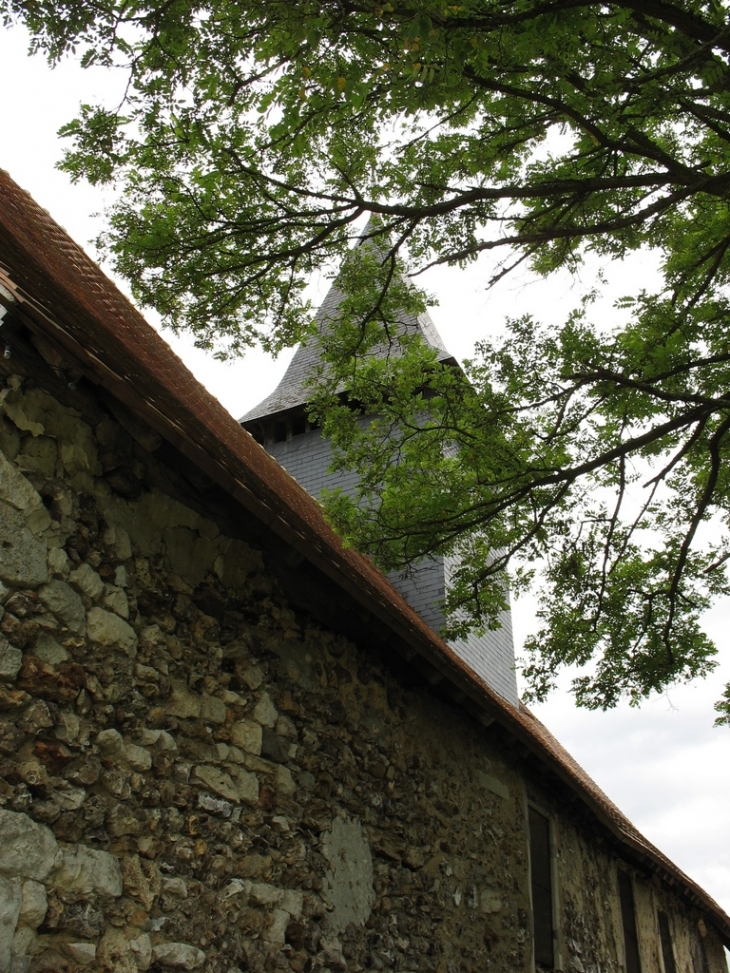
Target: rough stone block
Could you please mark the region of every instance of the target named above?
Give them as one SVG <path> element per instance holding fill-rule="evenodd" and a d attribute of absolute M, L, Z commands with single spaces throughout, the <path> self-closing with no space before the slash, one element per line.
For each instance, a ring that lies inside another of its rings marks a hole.
<path fill-rule="evenodd" d="M 225 704 L 221 700 L 216 697 L 205 694 L 203 694 L 201 702 L 200 718 L 205 721 L 217 724 L 223 724 L 226 719 L 227 712 Z"/>
<path fill-rule="evenodd" d="M 263 726 L 270 728 L 274 728 L 278 716 L 278 712 L 268 693 L 263 692 L 254 710 L 253 714 L 254 720 Z"/>
<path fill-rule="evenodd" d="M 22 664 L 22 652 L 18 649 L 8 643 L 4 636 L 0 635 L 0 680 L 5 681 L 13 681 L 16 677 Z"/>
<path fill-rule="evenodd" d="M 78 593 L 65 582 L 58 579 L 54 579 L 39 589 L 39 597 L 48 610 L 57 615 L 71 631 L 80 634 L 84 634 L 86 626 L 86 615 L 83 603 Z"/>
<path fill-rule="evenodd" d="M 152 947 L 150 938 L 148 934 L 144 933 L 142 935 L 130 941 L 130 947 L 133 954 L 139 971 L 146 971 L 152 963 Z"/>
<path fill-rule="evenodd" d="M 26 814 L 0 809 L 0 836 L 2 836 L 2 853 L 0 857 L 0 872 L 9 877 L 20 877 L 43 881 L 48 875 L 53 867 L 58 851 L 58 847 L 55 837 L 49 828 L 35 822 Z"/>
<path fill-rule="evenodd" d="M 262 747 L 262 729 L 260 724 L 249 720 L 242 720 L 232 724 L 231 729 L 231 742 L 245 752 L 260 756 Z"/>
<path fill-rule="evenodd" d="M 127 763 L 132 769 L 138 772 L 143 773 L 150 770 L 152 765 L 152 758 L 150 753 L 143 747 L 132 744 L 127 744 L 124 749 L 124 756 Z"/>
<path fill-rule="evenodd" d="M 59 857 L 60 861 L 51 878 L 52 884 L 64 891 L 87 893 L 94 892 L 115 897 L 121 896 L 123 888 L 121 868 L 116 858 L 107 852 L 89 848 L 83 845 L 76 845 L 63 848 Z"/>
<path fill-rule="evenodd" d="M 205 962 L 205 953 L 196 947 L 182 943 L 168 943 L 166 944 L 159 944 L 153 947 L 153 960 L 168 968 L 188 970 L 200 967 Z"/>
<path fill-rule="evenodd" d="M 230 775 L 212 765 L 199 765 L 194 768 L 193 777 L 199 780 L 210 790 L 221 797 L 239 804 L 240 799 L 239 792 Z"/>
<path fill-rule="evenodd" d="M 128 597 L 122 587 L 106 584 L 102 601 L 104 606 L 116 614 L 125 619 L 129 619 L 129 606 Z"/>
<path fill-rule="evenodd" d="M 47 893 L 44 885 L 30 879 L 22 884 L 22 897 L 19 921 L 24 924 L 34 929 L 38 927 L 45 917 L 47 910 Z"/>
<path fill-rule="evenodd" d="M 273 909 L 266 917 L 263 933 L 263 940 L 273 945 L 283 945 L 285 941 L 286 930 L 291 918 L 288 912 L 281 909 Z"/>
<path fill-rule="evenodd" d="M 53 666 L 57 666 L 69 660 L 69 652 L 61 645 L 48 633 L 42 632 L 39 636 L 33 649 L 33 654 L 39 658 Z"/>
<path fill-rule="evenodd" d="M 87 633 L 90 640 L 105 646 L 114 646 L 125 652 L 131 657 L 136 656 L 137 646 L 137 636 L 133 629 L 126 621 L 115 614 L 96 606 L 89 610 L 87 621 Z"/>
<path fill-rule="evenodd" d="M 0 451 L 0 500 L 22 513 L 25 524 L 34 534 L 38 534 L 47 528 L 51 521 L 50 515 L 37 491 L 22 473 Z"/>
<path fill-rule="evenodd" d="M 45 540 L 37 538 L 26 525 L 22 513 L 0 500 L 0 523 L 2 523 L 2 537 L 0 541 L 0 579 L 12 585 L 33 586 L 45 583 L 48 579 L 47 552 L 47 544 Z"/>
<path fill-rule="evenodd" d="M 168 714 L 180 718 L 198 718 L 200 714 L 202 702 L 200 696 L 190 691 L 184 682 L 173 682 L 173 688 L 170 696 L 165 705 L 165 709 Z"/>
<path fill-rule="evenodd" d="M 72 584 L 94 601 L 100 597 L 104 590 L 104 583 L 96 571 L 88 563 L 82 563 L 78 568 L 70 572 L 68 580 Z"/>
<path fill-rule="evenodd" d="M 227 765 L 235 784 L 237 793 L 241 800 L 247 803 L 255 804 L 258 800 L 259 796 L 259 786 L 258 779 L 254 773 L 247 772 L 241 768 L 234 765 Z"/>
<path fill-rule="evenodd" d="M 71 960 L 81 966 L 91 966 L 96 961 L 96 946 L 91 943 L 82 942 L 80 943 L 66 943 L 63 948 L 65 952 Z"/>
<path fill-rule="evenodd" d="M 17 878 L 7 878 L 0 876 L 0 970 L 10 970 L 13 939 L 20 914 L 22 897 L 21 884 Z"/>

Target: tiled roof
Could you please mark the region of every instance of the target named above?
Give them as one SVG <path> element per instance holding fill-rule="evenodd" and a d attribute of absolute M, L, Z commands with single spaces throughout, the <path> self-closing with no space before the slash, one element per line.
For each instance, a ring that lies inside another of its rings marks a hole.
<path fill-rule="evenodd" d="M 308 400 L 310 394 L 307 383 L 314 378 L 321 363 L 322 340 L 326 338 L 329 322 L 334 318 L 343 299 L 343 294 L 334 282 L 315 316 L 316 334 L 299 346 L 277 388 L 239 420 L 244 422 L 278 414 L 293 408 L 303 406 Z M 405 334 L 420 333 L 425 343 L 437 351 L 440 361 L 453 361 L 452 357 L 447 350 L 429 314 L 425 312 L 418 316 L 402 311 L 398 320 Z M 384 345 L 378 348 L 371 349 L 369 353 L 384 356 L 393 350 Z M 367 229 L 362 239 L 367 246 Z"/>
<path fill-rule="evenodd" d="M 488 726 L 494 721 L 571 790 L 579 804 L 619 843 L 628 857 L 640 860 L 698 906 L 730 947 L 730 919 L 715 901 L 642 836 L 526 707 L 515 708 L 501 699 L 430 629 L 367 558 L 344 546 L 323 517 L 319 506 L 200 384 L 101 270 L 7 173 L 0 171 L 0 265 L 21 303 L 27 324 L 70 359 L 93 381 L 102 384 L 226 490 L 233 499 L 259 519 L 338 586 L 408 648 L 412 666 L 425 665 L 463 707 Z"/>

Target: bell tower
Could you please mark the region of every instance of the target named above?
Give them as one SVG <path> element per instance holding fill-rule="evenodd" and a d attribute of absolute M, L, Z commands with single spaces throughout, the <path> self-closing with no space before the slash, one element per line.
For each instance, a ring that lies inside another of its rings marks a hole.
<path fill-rule="evenodd" d="M 322 436 L 320 429 L 310 423 L 306 413 L 308 382 L 316 375 L 321 364 L 321 339 L 327 332 L 328 324 L 336 315 L 344 296 L 335 281 L 316 315 L 316 329 L 314 335 L 298 348 L 284 376 L 275 390 L 240 419 L 241 423 L 288 472 L 314 497 L 318 497 L 323 489 L 339 488 L 352 495 L 357 485 L 357 475 L 353 472 L 329 473 L 332 451 L 331 443 Z M 509 610 L 502 613 L 500 629 L 449 642 L 452 648 L 495 692 L 514 705 L 518 706 L 511 614 Z M 439 556 L 424 560 L 406 575 L 394 571 L 387 577 L 430 627 L 439 632 L 445 621 L 441 606 L 457 562 L 455 558 Z M 403 310 L 398 322 L 404 333 L 419 335 L 425 344 L 436 351 L 439 362 L 459 368 L 458 362 L 449 354 L 428 312 L 417 316 Z"/>

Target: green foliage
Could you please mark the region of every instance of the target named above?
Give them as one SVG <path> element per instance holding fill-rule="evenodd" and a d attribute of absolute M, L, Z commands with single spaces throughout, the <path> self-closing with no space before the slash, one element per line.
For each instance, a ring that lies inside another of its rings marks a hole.
<path fill-rule="evenodd" d="M 52 61 L 74 51 L 84 62 L 122 65 L 130 78 L 124 103 L 114 110 L 87 106 L 64 131 L 73 141 L 63 166 L 74 177 L 123 186 L 104 245 L 140 300 L 220 355 L 239 353 L 256 341 L 275 351 L 305 334 L 312 316 L 303 289 L 312 272 L 342 261 L 364 213 L 377 215 L 377 248 L 344 266 L 348 301 L 328 343 L 329 368 L 315 405 L 346 462 L 362 470 L 362 502 L 332 501 L 333 514 L 348 537 L 390 567 L 434 551 L 459 553 L 463 560 L 450 601 L 455 625 L 491 624 L 504 601 L 504 577 L 521 591 L 544 563 L 543 631 L 531 642 L 527 673 L 538 697 L 548 690 L 560 665 L 583 666 L 574 688 L 580 703 L 609 707 L 624 693 L 633 701 L 712 668 L 714 650 L 699 625 L 708 601 L 725 592 L 730 494 L 726 457 L 730 424 L 730 330 L 728 326 L 730 102 L 728 3 L 717 0 L 546 0 L 389 0 L 256 0 L 101 0 L 93 5 L 45 0 L 0 0 L 5 21 L 23 20 Z M 393 272 L 396 254 L 415 272 L 440 262 L 464 265 L 485 251 L 504 249 L 503 273 L 525 259 L 540 273 L 577 266 L 587 251 L 614 259 L 648 246 L 660 254 L 663 278 L 658 292 L 629 295 L 618 311 L 615 329 L 600 333 L 582 311 L 553 334 L 528 318 L 512 322 L 504 343 L 484 342 L 464 380 L 397 336 L 397 302 L 417 308 L 423 300 Z M 367 348 L 386 342 L 394 354 L 368 361 Z M 365 427 L 353 402 L 380 415 Z"/>

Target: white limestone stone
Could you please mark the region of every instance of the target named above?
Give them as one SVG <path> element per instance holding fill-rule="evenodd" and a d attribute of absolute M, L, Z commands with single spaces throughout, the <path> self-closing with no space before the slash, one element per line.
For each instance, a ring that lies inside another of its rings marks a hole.
<path fill-rule="evenodd" d="M 41 632 L 32 651 L 35 656 L 52 665 L 58 665 L 70 659 L 68 651 L 61 645 L 47 632 Z"/>
<path fill-rule="evenodd" d="M 78 593 L 65 582 L 58 579 L 54 579 L 39 589 L 39 597 L 48 610 L 59 616 L 70 630 L 83 635 L 86 627 L 86 616 L 84 606 Z"/>
<path fill-rule="evenodd" d="M 235 803 L 240 803 L 240 798 L 239 792 L 230 775 L 218 768 L 211 765 L 199 765 L 194 768 L 193 776 L 199 780 L 212 792 L 222 797 Z"/>
<path fill-rule="evenodd" d="M 152 963 L 152 946 L 150 938 L 148 934 L 144 933 L 137 938 L 130 941 L 130 947 L 134 955 L 138 970 L 142 971 L 146 971 Z"/>
<path fill-rule="evenodd" d="M 248 720 L 241 720 L 232 724 L 231 729 L 231 739 L 232 743 L 243 751 L 257 755 L 260 755 L 262 746 L 262 729 L 260 724 L 256 722 Z"/>
<path fill-rule="evenodd" d="M 21 882 L 16 878 L 7 878 L 0 876 L 0 970 L 9 970 L 11 963 L 13 939 L 21 910 L 22 892 Z"/>
<path fill-rule="evenodd" d="M 96 946 L 91 943 L 81 942 L 83 943 L 68 943 L 64 944 L 64 952 L 75 962 L 82 966 L 90 966 L 96 961 Z"/>
<path fill-rule="evenodd" d="M 137 646 L 137 636 L 132 627 L 123 619 L 114 613 L 96 606 L 89 610 L 87 621 L 87 633 L 90 640 L 104 646 L 114 646 L 119 648 L 131 657 L 136 656 Z"/>
<path fill-rule="evenodd" d="M 278 712 L 268 693 L 263 692 L 254 710 L 253 714 L 254 720 L 263 726 L 270 728 L 274 727 L 278 716 Z"/>
<path fill-rule="evenodd" d="M 271 944 L 278 945 L 283 945 L 285 941 L 285 936 L 287 927 L 290 921 L 290 914 L 282 909 L 274 909 L 267 915 L 263 932 L 263 940 Z"/>
<path fill-rule="evenodd" d="M 98 733 L 96 739 L 96 743 L 102 753 L 106 756 L 112 756 L 123 753 L 125 748 L 123 739 L 119 731 L 112 729 L 105 729 Z"/>
<path fill-rule="evenodd" d="M 0 681 L 13 681 L 16 677 L 19 670 L 22 664 L 22 652 L 18 649 L 8 643 L 4 636 L 0 635 Z"/>
<path fill-rule="evenodd" d="M 43 881 L 48 875 L 53 867 L 58 851 L 58 847 L 55 837 L 50 829 L 33 821 L 27 814 L 0 809 L 0 836 L 2 843 L 2 852 L 0 856 L 0 872 L 7 877 L 19 877 Z"/>
<path fill-rule="evenodd" d="M 258 801 L 259 795 L 259 783 L 256 774 L 245 770 L 235 765 L 230 764 L 226 766 L 234 781 L 237 793 L 241 800 L 247 803 L 254 804 Z"/>
<path fill-rule="evenodd" d="M 51 574 L 60 576 L 64 581 L 68 577 L 70 569 L 70 562 L 68 556 L 63 548 L 59 547 L 51 547 L 48 552 L 47 558 L 48 568 Z"/>
<path fill-rule="evenodd" d="M 22 897 L 19 921 L 25 925 L 35 929 L 39 926 L 45 917 L 48 905 L 45 885 L 29 879 L 22 884 Z"/>
<path fill-rule="evenodd" d="M 116 614 L 125 619 L 129 619 L 129 604 L 127 595 L 123 588 L 115 585 L 106 584 L 102 601 L 104 606 Z"/>
<path fill-rule="evenodd" d="M 34 534 L 38 535 L 50 525 L 51 517 L 40 496 L 30 482 L 4 455 L 0 450 L 0 499 L 23 514 L 26 525 Z"/>
<path fill-rule="evenodd" d="M 104 583 L 99 575 L 88 563 L 84 562 L 76 569 L 71 571 L 68 578 L 69 582 L 76 587 L 90 598 L 95 601 L 100 597 L 104 590 Z"/>
<path fill-rule="evenodd" d="M 219 724 L 225 723 L 227 712 L 225 704 L 219 699 L 213 696 L 206 694 L 202 694 L 200 717 L 203 721 Z"/>
<path fill-rule="evenodd" d="M 118 860 L 109 853 L 82 845 L 64 846 L 59 856 L 59 862 L 51 878 L 52 884 L 65 891 L 87 893 L 94 892 L 119 898 L 123 889 L 122 873 Z"/>
<path fill-rule="evenodd" d="M 33 534 L 26 524 L 23 514 L 12 506 L 0 500 L 0 524 L 2 524 L 2 543 L 0 543 L 0 579 L 12 585 L 33 586 L 45 583 L 48 579 L 47 552 L 47 542 Z"/>
<path fill-rule="evenodd" d="M 196 969 L 205 962 L 205 953 L 196 947 L 183 943 L 168 943 L 155 945 L 152 951 L 154 961 L 170 968 L 187 970 Z"/>
<path fill-rule="evenodd" d="M 143 747 L 132 744 L 126 744 L 124 750 L 124 756 L 126 763 L 134 770 L 142 773 L 151 769 L 152 763 L 151 754 Z"/>

